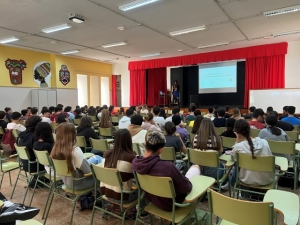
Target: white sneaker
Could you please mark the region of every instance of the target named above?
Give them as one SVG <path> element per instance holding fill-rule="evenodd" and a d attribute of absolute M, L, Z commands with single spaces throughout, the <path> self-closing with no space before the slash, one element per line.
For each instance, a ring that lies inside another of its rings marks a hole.
<path fill-rule="evenodd" d="M 221 186 L 221 189 L 226 191 L 229 190 L 229 182 L 225 183 L 227 184 Z"/>

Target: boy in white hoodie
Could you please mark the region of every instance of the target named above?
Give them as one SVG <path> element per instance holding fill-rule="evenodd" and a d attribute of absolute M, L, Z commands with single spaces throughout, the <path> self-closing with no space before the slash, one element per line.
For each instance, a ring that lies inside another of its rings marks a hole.
<path fill-rule="evenodd" d="M 124 116 L 120 119 L 119 124 L 119 129 L 128 129 L 128 126 L 132 123 L 130 122 L 132 115 L 133 117 L 134 111 L 131 109 L 127 109 L 126 112 L 126 116 Z"/>

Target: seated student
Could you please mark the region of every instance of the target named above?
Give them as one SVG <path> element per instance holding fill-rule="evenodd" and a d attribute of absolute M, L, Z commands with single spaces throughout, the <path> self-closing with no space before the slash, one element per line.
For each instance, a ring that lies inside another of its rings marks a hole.
<path fill-rule="evenodd" d="M 240 110 L 238 107 L 234 107 L 232 110 L 232 114 L 231 118 L 233 118 L 237 120 L 242 119 L 244 119 L 244 116 L 243 118 Z"/>
<path fill-rule="evenodd" d="M 99 124 L 99 127 L 102 128 L 112 128 L 113 126 L 111 122 L 111 116 L 109 110 L 105 109 L 103 110 L 102 111 L 101 120 Z"/>
<path fill-rule="evenodd" d="M 61 113 L 62 114 L 60 114 L 56 117 L 55 122 L 58 124 L 69 122 L 68 117 L 67 119 L 66 115 Z"/>
<path fill-rule="evenodd" d="M 277 122 L 277 118 L 275 114 L 271 113 L 268 114 L 266 118 L 267 127 L 261 130 L 258 136 L 259 138 L 268 140 L 281 141 L 288 141 L 290 140 L 288 135 L 281 129 L 276 126 Z M 287 154 L 284 155 L 280 154 L 279 155 L 279 156 L 283 156 L 290 160 L 290 156 Z"/>
<path fill-rule="evenodd" d="M 176 127 L 173 122 L 167 122 L 165 125 L 165 130 L 166 134 L 165 137 L 166 140 L 165 147 L 173 147 L 176 153 L 181 151 L 184 153 L 186 153 L 186 147 L 182 139 L 181 138 L 180 134 L 176 132 Z"/>
<path fill-rule="evenodd" d="M 55 107 L 55 113 L 54 113 L 50 116 L 50 120 L 53 122 L 57 121 L 56 120 L 56 118 L 61 112 L 62 114 L 62 108 L 60 107 Z"/>
<path fill-rule="evenodd" d="M 93 123 L 92 119 L 89 117 L 83 117 L 80 121 L 79 125 L 76 129 L 77 133 L 76 136 L 84 136 L 86 141 L 87 147 L 89 147 L 91 146 L 89 138 L 95 139 L 99 139 L 99 137 L 95 132 L 95 131 L 92 127 Z"/>
<path fill-rule="evenodd" d="M 269 146 L 267 141 L 259 138 L 260 137 L 252 138 L 250 136 L 250 127 L 246 120 L 237 120 L 235 124 L 235 128 L 234 129 L 237 137 L 236 142 L 233 149 L 231 154 L 234 161 L 238 160 L 237 159 L 236 153 L 251 154 L 254 161 L 257 156 L 272 156 Z M 260 185 L 266 185 L 273 182 L 273 176 L 272 172 L 262 172 L 252 171 L 244 169 L 240 169 L 239 178 L 242 182 L 246 184 L 255 186 Z M 236 171 L 235 169 L 231 178 L 231 185 L 233 186 L 235 182 Z"/>
<path fill-rule="evenodd" d="M 201 116 L 201 111 L 199 110 L 195 110 L 194 115 L 196 119 L 197 116 Z M 190 121 L 188 126 L 191 127 L 195 126 L 194 125 L 194 122 L 196 121 Z"/>
<path fill-rule="evenodd" d="M 115 106 L 111 105 L 108 110 L 111 116 L 116 116 L 116 112 L 114 112 L 114 107 Z"/>
<path fill-rule="evenodd" d="M 84 116 L 82 116 L 82 112 L 81 109 L 75 109 L 74 113 L 75 112 L 76 113 L 75 118 L 76 119 L 80 119 Z"/>
<path fill-rule="evenodd" d="M 213 108 L 209 107 L 211 108 L 208 108 L 208 112 L 210 112 L 205 115 L 204 114 L 204 118 L 208 118 L 212 120 L 216 119 L 215 118 L 215 113 L 214 115 L 213 111 L 214 113 Z"/>
<path fill-rule="evenodd" d="M 163 134 L 159 132 L 153 132 L 148 134 L 146 138 L 146 150 L 144 156 L 139 156 L 134 159 L 132 163 L 133 171 L 143 175 L 157 176 L 164 177 L 170 177 L 173 181 L 175 191 L 176 201 L 177 202 L 182 204 L 186 197 L 192 190 L 192 185 L 190 181 L 180 173 L 176 167 L 173 162 L 166 161 L 160 160 L 159 156 L 163 150 L 166 142 L 165 138 Z M 146 198 L 156 206 L 163 210 L 168 211 L 172 211 L 172 198 L 163 198 L 158 196 L 152 195 L 146 192 Z M 193 165 L 193 169 L 197 170 L 195 174 L 200 174 L 199 169 Z M 166 122 L 166 128 L 170 122 Z"/>
<path fill-rule="evenodd" d="M 0 111 L 0 125 L 5 133 L 5 129 L 7 128 L 7 124 L 9 124 L 5 121 L 6 115 L 4 111 Z"/>
<path fill-rule="evenodd" d="M 54 106 L 50 106 L 49 108 L 50 114 L 51 115 L 54 113 L 55 109 L 55 107 Z"/>
<path fill-rule="evenodd" d="M 143 113 L 148 114 L 149 112 L 149 111 L 146 104 L 143 104 L 141 109 L 140 112 L 141 113 Z"/>
<path fill-rule="evenodd" d="M 272 111 L 271 113 L 270 111 L 270 114 L 274 114 L 276 117 L 278 121 L 277 122 L 276 127 L 277 127 L 283 130 L 284 131 L 292 131 L 294 130 L 294 126 L 289 123 L 285 121 L 278 120 L 279 118 L 278 113 L 276 111 Z"/>
<path fill-rule="evenodd" d="M 214 126 L 217 127 L 225 127 L 226 123 L 226 118 L 224 118 L 225 114 L 225 109 L 221 108 L 222 109 L 218 109 L 217 112 L 217 119 L 216 117 L 213 121 Z"/>
<path fill-rule="evenodd" d="M 273 107 L 269 106 L 270 107 L 267 107 L 266 113 L 268 114 L 273 111 Z"/>
<path fill-rule="evenodd" d="M 98 110 L 97 114 L 97 118 L 100 120 L 102 113 L 103 107 L 100 107 Z"/>
<path fill-rule="evenodd" d="M 145 138 L 147 134 L 147 130 L 143 130 L 141 126 L 143 122 L 143 117 L 140 115 L 135 115 L 131 117 L 131 123 L 128 127 L 128 129 L 131 135 L 132 139 L 132 143 L 138 143 L 142 154 L 144 154 L 145 147 L 144 142 L 145 144 Z"/>
<path fill-rule="evenodd" d="M 188 121 L 192 121 L 195 120 L 195 116 L 194 113 L 196 109 L 196 106 L 195 105 L 189 108 L 190 111 L 188 116 L 186 116 L 186 120 Z"/>
<path fill-rule="evenodd" d="M 11 115 L 11 122 L 7 124 L 7 129 L 15 129 L 19 131 L 20 132 L 22 132 L 26 130 L 26 129 L 23 125 L 19 124 L 21 116 L 22 115 L 18 112 L 13 112 Z"/>
<path fill-rule="evenodd" d="M 42 111 L 42 115 L 41 119 L 42 117 L 42 122 L 46 122 L 50 124 L 52 123 L 52 122 L 49 117 L 50 117 L 50 110 L 48 109 L 43 109 Z"/>
<path fill-rule="evenodd" d="M 215 104 L 213 107 L 213 113 L 215 118 L 217 118 L 218 105 Z"/>
<path fill-rule="evenodd" d="M 249 124 L 251 129 L 261 129 L 265 128 L 265 124 L 262 123 L 263 121 L 264 112 L 263 111 L 261 108 L 257 108 L 259 109 L 255 109 L 253 113 L 253 117 L 251 121 L 248 121 Z"/>
<path fill-rule="evenodd" d="M 154 107 L 153 110 L 154 117 L 153 119 L 156 124 L 158 124 L 161 130 L 164 130 L 165 122 L 165 118 L 159 115 L 160 113 L 160 108 L 158 107 Z"/>
<path fill-rule="evenodd" d="M 179 115 L 175 115 L 172 117 L 172 121 L 176 127 L 176 133 L 179 133 L 184 144 L 186 145 L 188 140 L 189 140 L 189 134 L 187 130 L 186 128 L 185 130 L 185 128 L 181 126 L 181 117 Z"/>
<path fill-rule="evenodd" d="M 251 119 L 253 117 L 253 113 L 256 108 L 257 107 L 251 106 L 249 109 L 249 113 L 244 116 L 245 119 Z"/>
<path fill-rule="evenodd" d="M 102 159 L 100 156 L 96 155 L 93 156 L 87 160 L 85 158 L 80 148 L 76 144 L 76 135 L 75 126 L 70 123 L 61 123 L 56 130 L 56 141 L 53 148 L 51 152 L 51 158 L 59 160 L 66 160 L 69 173 L 74 173 L 76 178 L 83 178 L 85 174 L 91 173 L 90 164 L 97 164 L 101 163 Z M 90 188 L 95 186 L 95 181 L 93 176 L 89 176 L 81 180 L 74 181 L 74 190 L 81 190 Z M 73 181 L 72 177 L 61 176 L 64 183 L 68 188 L 73 188 L 72 181 Z"/>
<path fill-rule="evenodd" d="M 131 123 L 130 121 L 132 116 L 134 115 L 134 110 L 131 109 L 127 109 L 126 111 L 126 115 L 122 117 L 119 121 L 119 129 L 128 129 L 128 127 Z"/>
<path fill-rule="evenodd" d="M 35 140 L 36 140 L 33 145 L 33 149 L 39 151 L 43 151 L 47 150 L 50 155 L 52 149 L 54 145 L 54 140 L 53 138 L 52 129 L 49 123 L 47 122 L 41 122 L 37 124 L 35 130 Z M 50 174 L 50 168 L 47 166 L 45 166 L 45 168 L 48 174 Z"/>
<path fill-rule="evenodd" d="M 125 114 L 124 107 L 120 107 L 118 114 L 119 117 L 123 117 Z"/>
<path fill-rule="evenodd" d="M 38 116 L 38 109 L 35 107 L 34 106 L 31 110 L 31 116 Z"/>
<path fill-rule="evenodd" d="M 65 106 L 64 112 L 68 114 L 69 116 L 69 120 L 72 121 L 75 119 L 75 116 L 72 112 L 72 107 L 71 106 L 67 106 L 66 108 Z"/>
<path fill-rule="evenodd" d="M 7 118 L 8 122 L 11 122 L 12 117 L 11 119 L 12 109 L 9 107 L 5 107 L 4 112 L 5 110 L 6 116 L 6 120 Z"/>
<path fill-rule="evenodd" d="M 300 126 L 300 120 L 294 116 L 296 108 L 293 106 L 288 106 L 287 110 L 288 114 L 289 115 L 281 120 L 289 123 L 292 125 L 296 125 Z"/>
<path fill-rule="evenodd" d="M 159 117 L 164 117 L 162 118 L 166 119 L 165 109 L 161 108 L 163 109 L 160 109 Z"/>
<path fill-rule="evenodd" d="M 35 131 L 37 124 L 41 122 L 41 118 L 38 116 L 33 116 L 27 119 L 25 124 L 26 130 L 20 133 L 18 138 L 17 143 L 20 146 L 25 146 L 29 154 L 30 160 L 31 161 L 35 161 L 36 159 L 35 155 L 33 151 L 33 146 L 36 140 L 35 137 Z M 35 163 L 34 164 L 30 164 L 30 172 L 37 172 L 38 165 L 40 171 L 44 170 L 44 168 L 42 165 Z M 27 160 L 22 160 L 22 163 L 25 171 L 29 171 L 28 164 Z"/>
<path fill-rule="evenodd" d="M 102 163 L 101 164 L 106 168 L 116 168 L 120 173 L 122 181 L 123 186 L 123 190 L 130 191 L 132 187 L 133 178 L 134 178 L 132 171 L 132 162 L 136 155 L 133 150 L 132 145 L 131 135 L 127 129 L 121 129 L 116 132 L 115 137 L 115 143 L 113 149 L 105 151 Z M 119 187 L 115 186 L 111 186 L 101 182 L 100 185 L 100 190 L 102 194 L 103 194 L 112 201 L 119 203 L 121 202 L 121 191 Z M 137 192 L 131 194 L 123 194 L 123 203 L 127 203 L 137 199 Z"/>
<path fill-rule="evenodd" d="M 225 108 L 225 112 L 226 112 L 224 117 L 227 119 L 231 117 L 232 116 L 229 112 L 230 108 L 227 104 L 224 108 Z"/>
<path fill-rule="evenodd" d="M 202 121 L 204 118 L 202 115 L 198 115 L 195 120 L 193 126 L 191 133 L 194 134 L 196 134 L 198 131 L 200 127 L 200 125 Z M 193 140 L 189 140 L 192 142 L 193 142 Z"/>
<path fill-rule="evenodd" d="M 141 127 L 143 127 L 141 128 L 145 130 L 156 131 L 161 131 L 160 127 L 155 123 L 153 119 L 153 115 L 152 113 L 148 113 L 148 114 L 144 116 L 144 120 L 145 120 Z"/>
<path fill-rule="evenodd" d="M 22 116 L 21 116 L 20 120 L 26 121 L 28 117 L 28 110 L 26 109 L 25 109 L 21 110 L 21 112 Z"/>
<path fill-rule="evenodd" d="M 228 120 L 227 118 L 226 125 L 226 130 L 223 132 L 222 132 L 220 136 L 228 137 L 232 138 L 236 138 L 236 136 L 234 132 L 234 125 L 236 121 L 234 118 L 229 118 Z"/>
<path fill-rule="evenodd" d="M 221 141 L 220 137 L 216 132 L 214 126 L 212 122 L 209 118 L 204 118 L 201 123 L 200 127 L 197 133 L 194 138 L 193 145 L 194 148 L 199 150 L 200 151 L 217 151 L 221 154 L 223 150 Z M 202 175 L 211 177 L 217 179 L 217 175 L 218 167 L 214 167 L 200 166 L 201 173 Z M 221 169 L 219 172 L 219 177 L 223 177 L 223 172 Z M 223 168 L 222 164 L 220 164 L 219 168 Z"/>
<path fill-rule="evenodd" d="M 171 122 L 172 121 L 172 117 L 175 115 L 179 115 L 180 109 L 179 107 L 174 107 L 172 110 L 172 115 L 167 118 L 166 117 L 166 122 L 170 122 L 169 121 Z"/>

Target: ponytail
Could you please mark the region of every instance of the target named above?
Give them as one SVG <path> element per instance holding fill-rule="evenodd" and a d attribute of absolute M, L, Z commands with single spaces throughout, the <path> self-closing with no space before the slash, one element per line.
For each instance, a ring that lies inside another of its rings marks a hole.
<path fill-rule="evenodd" d="M 255 159 L 256 157 L 254 154 L 254 148 L 252 140 L 250 136 L 247 136 L 246 138 L 250 147 L 250 150 L 252 155 L 252 159 Z"/>

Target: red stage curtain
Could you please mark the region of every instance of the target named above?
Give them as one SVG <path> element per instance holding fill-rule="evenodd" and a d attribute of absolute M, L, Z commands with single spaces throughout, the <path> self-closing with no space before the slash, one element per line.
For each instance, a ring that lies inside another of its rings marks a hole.
<path fill-rule="evenodd" d="M 158 68 L 154 69 L 150 69 L 149 68 L 147 77 L 148 89 L 148 97 L 147 104 L 151 106 L 158 105 L 159 105 L 159 91 L 161 91 L 166 94 L 167 92 L 167 74 L 166 68 Z M 160 103 L 164 102 L 162 101 L 164 100 L 160 100 Z M 166 102 L 168 99 L 169 98 L 166 98 Z"/>
<path fill-rule="evenodd" d="M 248 47 L 221 51 L 211 52 L 191 55 L 176 57 L 158 59 L 148 60 L 143 61 L 129 62 L 128 69 L 131 70 L 136 70 L 147 69 L 168 67 L 175 66 L 181 66 L 212 62 L 231 60 L 244 59 L 262 57 L 268 56 L 283 55 L 287 53 L 287 44 L 286 42 L 280 43 Z"/>
<path fill-rule="evenodd" d="M 145 102 L 146 104 L 146 70 L 142 69 L 143 70 L 134 70 L 130 71 L 130 105 L 133 106 L 137 105 L 140 103 L 144 104 Z"/>
<path fill-rule="evenodd" d="M 112 105 L 115 106 L 117 105 L 117 86 L 116 88 L 117 84 L 117 77 L 116 75 L 112 75 Z"/>
<path fill-rule="evenodd" d="M 267 57 L 249 58 L 246 61 L 246 71 L 245 84 L 244 107 L 248 109 L 249 94 L 249 90 L 254 89 L 264 89 L 281 88 L 285 88 L 285 54 L 281 55 L 271 56 Z"/>

